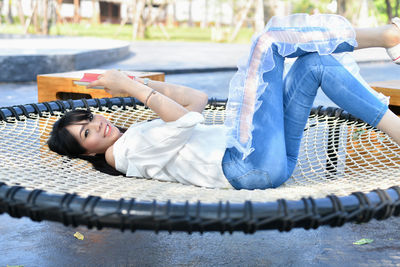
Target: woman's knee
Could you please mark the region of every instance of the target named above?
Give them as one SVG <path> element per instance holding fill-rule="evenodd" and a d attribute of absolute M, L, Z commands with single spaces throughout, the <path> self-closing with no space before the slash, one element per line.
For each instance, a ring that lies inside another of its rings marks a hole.
<path fill-rule="evenodd" d="M 324 57 L 316 52 L 312 52 L 314 53 L 308 53 L 301 56 L 297 58 L 296 62 L 298 63 L 296 64 L 300 64 L 304 67 L 309 66 L 317 66 L 321 65 L 321 57 Z"/>
<path fill-rule="evenodd" d="M 271 187 L 274 188 L 278 187 L 284 183 L 287 179 L 287 166 L 285 163 L 285 166 L 281 166 L 281 167 L 278 166 L 272 170 L 269 171 L 269 176 L 271 183 Z"/>
<path fill-rule="evenodd" d="M 264 171 L 256 169 L 252 169 L 254 170 L 250 170 L 242 175 L 228 179 L 232 186 L 236 189 L 245 189 L 249 190 L 260 189 L 264 189 L 271 188 L 272 186 L 268 173 Z"/>
<path fill-rule="evenodd" d="M 333 56 L 329 54 L 327 55 L 321 55 L 315 52 L 313 53 L 309 53 L 302 56 L 297 59 L 296 62 L 298 61 L 298 64 L 301 64 L 303 68 L 308 66 L 312 67 L 313 66 L 319 66 L 323 67 L 330 66 L 330 67 L 334 66 L 343 67 L 343 65 Z M 323 68 L 319 68 L 319 70 L 323 70 Z"/>
<path fill-rule="evenodd" d="M 266 171 L 265 170 L 255 169 L 250 170 L 242 175 L 237 177 L 229 178 L 228 179 L 232 186 L 236 189 L 248 189 L 246 190 L 263 189 L 274 188 L 279 186 L 286 181 L 286 170 L 279 170 L 279 167 L 274 170 Z"/>

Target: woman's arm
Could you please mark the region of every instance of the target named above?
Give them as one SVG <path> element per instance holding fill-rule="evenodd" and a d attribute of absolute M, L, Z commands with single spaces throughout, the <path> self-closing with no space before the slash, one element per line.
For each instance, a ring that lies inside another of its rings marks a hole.
<path fill-rule="evenodd" d="M 151 88 L 135 80 L 128 78 L 127 75 L 115 70 L 108 70 L 104 74 L 100 75 L 98 80 L 91 83 L 88 87 L 100 86 L 104 86 L 106 91 L 112 95 L 123 94 L 128 94 L 136 98 L 140 101 L 144 103 L 156 113 L 158 114 L 161 119 L 167 122 L 176 120 L 190 111 L 182 105 L 171 98 L 154 89 L 155 91 Z M 193 102 L 199 101 L 192 95 L 192 97 L 185 98 L 183 103 L 190 107 L 197 106 Z"/>
<path fill-rule="evenodd" d="M 164 82 L 149 80 L 148 82 L 148 86 L 153 89 L 170 98 L 184 107 L 190 111 L 196 111 L 202 113 L 208 101 L 208 95 L 198 90 L 188 87 Z M 137 81 L 144 83 L 144 79 L 140 78 L 136 78 Z"/>

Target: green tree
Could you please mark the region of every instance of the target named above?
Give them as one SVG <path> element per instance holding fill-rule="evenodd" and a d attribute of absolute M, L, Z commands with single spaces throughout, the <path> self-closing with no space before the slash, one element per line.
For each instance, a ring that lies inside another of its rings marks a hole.
<path fill-rule="evenodd" d="M 311 0 L 290 0 L 288 1 L 292 1 L 293 9 L 293 13 L 306 13 L 310 14 L 315 12 L 315 10 L 317 10 L 322 13 L 326 13 L 328 12 L 332 12 L 328 10 L 327 7 L 332 1 L 330 0 L 321 0 L 317 1 Z M 337 1 L 338 6 L 341 5 L 341 9 L 346 9 L 345 4 L 350 1 L 348 0 L 340 0 L 342 1 Z"/>
<path fill-rule="evenodd" d="M 373 1 L 379 13 L 379 18 L 381 21 L 390 22 L 391 19 L 399 15 L 400 1 L 400 0 L 375 0 Z"/>
<path fill-rule="evenodd" d="M 0 0 L 0 26 L 2 23 L 2 18 L 3 18 L 1 14 L 2 14 L 3 2 L 3 0 Z"/>
<path fill-rule="evenodd" d="M 8 3 L 8 10 L 7 14 L 6 19 L 9 24 L 13 24 L 14 22 L 12 11 L 12 0 L 9 0 Z"/>

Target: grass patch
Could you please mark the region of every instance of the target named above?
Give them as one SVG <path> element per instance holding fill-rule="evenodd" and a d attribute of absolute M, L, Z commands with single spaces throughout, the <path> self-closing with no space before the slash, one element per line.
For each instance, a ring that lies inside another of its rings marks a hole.
<path fill-rule="evenodd" d="M 3 34 L 23 34 L 24 32 L 24 28 L 20 25 L 10 24 L 12 25 L 2 24 L 0 26 L 0 33 Z"/>
<path fill-rule="evenodd" d="M 70 23 L 59 25 L 53 25 L 50 29 L 50 35 L 57 36 L 57 35 L 70 36 L 82 36 L 104 38 L 123 40 L 130 41 L 132 38 L 132 25 L 127 25 L 121 26 L 117 24 L 109 24 L 105 23 L 97 25 L 92 25 L 88 23 L 75 24 Z M 147 30 L 145 38 L 138 40 L 149 41 L 174 41 L 197 42 L 213 42 L 212 37 L 213 31 L 211 27 L 210 28 L 190 27 L 186 26 L 166 28 L 165 29 L 169 37 L 169 39 L 164 35 L 160 27 L 152 26 Z M 24 34 L 24 28 L 20 25 L 12 25 L 2 24 L 0 27 L 0 32 L 6 34 Z M 234 43 L 249 43 L 254 32 L 249 28 L 242 28 L 239 33 Z M 233 30 L 233 28 L 224 27 L 221 31 L 220 36 L 221 42 L 227 42 Z M 31 34 L 34 32 L 32 25 L 27 32 Z"/>

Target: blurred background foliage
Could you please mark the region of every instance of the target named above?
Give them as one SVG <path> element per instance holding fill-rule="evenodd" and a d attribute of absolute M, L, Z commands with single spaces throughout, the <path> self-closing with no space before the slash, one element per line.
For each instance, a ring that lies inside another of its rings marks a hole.
<path fill-rule="evenodd" d="M 248 42 L 255 32 L 260 32 L 271 16 L 298 13 L 314 14 L 319 13 L 335 13 L 346 17 L 354 25 L 358 27 L 378 26 L 390 22 L 391 18 L 398 16 L 400 0 L 0 0 L 0 34 L 40 34 L 78 36 L 89 36 L 127 40 L 168 41 Z"/>

